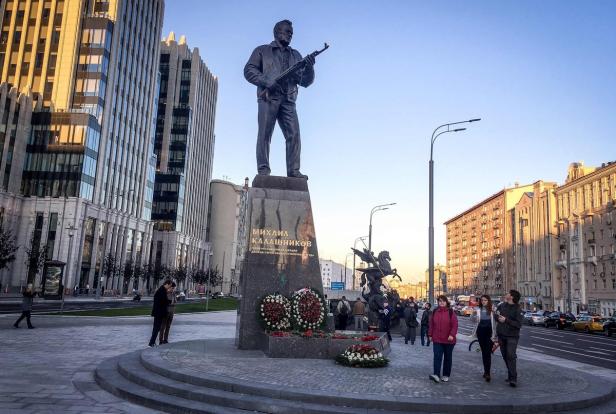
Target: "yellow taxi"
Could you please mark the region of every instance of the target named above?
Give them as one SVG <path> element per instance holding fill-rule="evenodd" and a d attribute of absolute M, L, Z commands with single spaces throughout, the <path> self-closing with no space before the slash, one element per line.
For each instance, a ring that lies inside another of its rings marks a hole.
<path fill-rule="evenodd" d="M 583 331 L 587 333 L 595 332 L 595 331 L 599 332 L 603 332 L 603 322 L 600 317 L 587 315 L 581 315 L 576 321 L 572 323 L 573 331 Z"/>

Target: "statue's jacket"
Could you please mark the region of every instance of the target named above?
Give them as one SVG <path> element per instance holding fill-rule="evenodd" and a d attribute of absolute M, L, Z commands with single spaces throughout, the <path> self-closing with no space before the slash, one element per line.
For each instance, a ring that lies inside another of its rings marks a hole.
<path fill-rule="evenodd" d="M 266 80 L 275 78 L 284 71 L 279 55 L 281 51 L 280 45 L 274 41 L 269 44 L 258 46 L 252 53 L 244 69 L 244 77 L 251 83 L 257 86 L 257 96 L 259 97 L 265 88 Z M 301 69 L 295 74 L 290 76 L 288 85 L 290 88 L 286 96 L 289 101 L 295 102 L 297 98 L 297 90 L 296 85 L 307 87 L 313 83 L 315 75 L 313 66 L 307 65 L 302 71 Z M 290 52 L 289 61 L 289 68 L 302 60 L 301 54 L 295 49 L 288 47 Z M 277 91 L 273 93 L 270 90 L 269 95 L 270 99 L 281 98 L 281 92 Z"/>

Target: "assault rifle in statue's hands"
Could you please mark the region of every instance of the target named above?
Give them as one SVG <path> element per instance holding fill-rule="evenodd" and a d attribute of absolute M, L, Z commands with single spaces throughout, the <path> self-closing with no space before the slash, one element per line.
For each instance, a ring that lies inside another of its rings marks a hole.
<path fill-rule="evenodd" d="M 329 44 L 325 43 L 323 49 L 315 51 L 308 55 L 298 62 L 289 68 L 278 75 L 274 80 L 274 81 L 277 86 L 279 82 L 285 79 L 294 74 L 300 70 L 304 69 L 308 63 L 308 58 L 312 56 L 312 61 L 320 54 L 329 48 Z M 266 100 L 268 99 L 268 88 L 264 88 L 264 90 L 258 96 Z"/>

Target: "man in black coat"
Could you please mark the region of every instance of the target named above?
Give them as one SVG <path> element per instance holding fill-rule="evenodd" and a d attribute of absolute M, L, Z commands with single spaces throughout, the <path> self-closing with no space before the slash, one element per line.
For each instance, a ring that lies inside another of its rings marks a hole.
<path fill-rule="evenodd" d="M 414 302 L 410 302 L 404 310 L 404 319 L 406 324 L 405 343 L 406 345 L 410 341 L 413 346 L 416 338 L 416 329 L 418 325 L 417 314 L 414 306 Z"/>
<path fill-rule="evenodd" d="M 516 363 L 517 357 L 516 353 L 520 334 L 520 330 L 523 320 L 523 313 L 519 305 L 519 301 L 521 296 L 517 290 L 512 290 L 504 296 L 505 301 L 498 306 L 496 314 L 498 323 L 496 329 L 502 356 L 505 361 L 508 371 L 508 377 L 507 381 L 511 387 L 516 387 L 517 383 L 517 368 Z"/>
<path fill-rule="evenodd" d="M 152 334 L 149 344 L 150 347 L 155 346 L 155 342 L 161 328 L 164 319 L 168 313 L 168 306 L 170 302 L 167 296 L 168 290 L 170 290 L 172 283 L 168 278 L 158 289 L 155 294 L 153 300 L 153 306 L 151 314 L 154 318 Z"/>

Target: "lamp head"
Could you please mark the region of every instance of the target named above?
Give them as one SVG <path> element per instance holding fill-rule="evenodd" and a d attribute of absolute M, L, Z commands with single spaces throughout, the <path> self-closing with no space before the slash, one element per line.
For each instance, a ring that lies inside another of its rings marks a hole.
<path fill-rule="evenodd" d="M 475 119 L 471 119 L 467 122 L 476 122 L 481 120 L 481 118 L 473 118 Z"/>
<path fill-rule="evenodd" d="M 465 128 L 457 128 L 453 130 L 453 132 L 457 132 L 464 131 L 467 129 Z"/>

